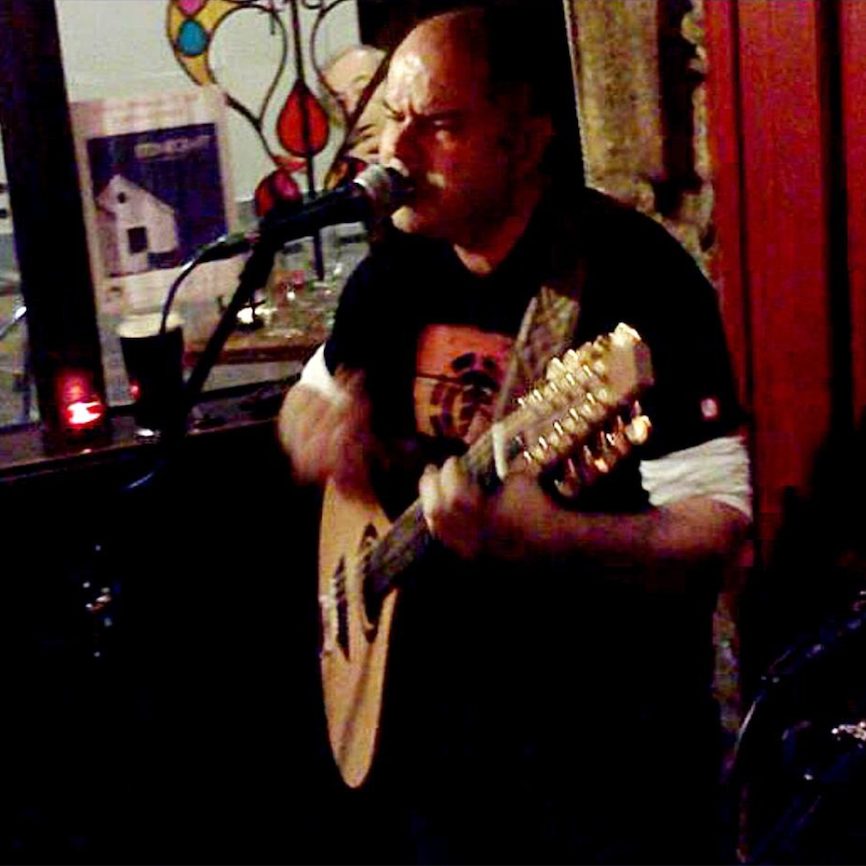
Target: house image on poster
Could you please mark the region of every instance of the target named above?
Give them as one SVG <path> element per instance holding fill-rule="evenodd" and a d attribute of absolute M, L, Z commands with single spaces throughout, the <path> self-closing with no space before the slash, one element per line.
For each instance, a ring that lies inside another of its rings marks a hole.
<path fill-rule="evenodd" d="M 139 273 L 158 267 L 174 264 L 175 253 L 179 244 L 176 213 L 173 208 L 152 193 L 119 174 L 115 174 L 96 197 L 96 221 L 105 272 L 112 276 Z"/>

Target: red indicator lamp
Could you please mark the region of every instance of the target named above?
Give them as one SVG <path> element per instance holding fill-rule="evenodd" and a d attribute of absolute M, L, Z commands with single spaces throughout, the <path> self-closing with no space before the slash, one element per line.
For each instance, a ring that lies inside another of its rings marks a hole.
<path fill-rule="evenodd" d="M 100 426 L 106 414 L 106 407 L 102 399 L 92 386 L 89 376 L 84 373 L 74 371 L 61 373 L 59 384 L 62 422 L 69 432 L 89 430 Z"/>

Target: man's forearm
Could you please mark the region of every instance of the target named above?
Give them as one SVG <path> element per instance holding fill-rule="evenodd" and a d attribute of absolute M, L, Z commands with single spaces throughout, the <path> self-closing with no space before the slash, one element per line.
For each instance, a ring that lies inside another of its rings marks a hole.
<path fill-rule="evenodd" d="M 567 551 L 569 547 L 605 562 L 630 565 L 650 561 L 667 561 L 687 563 L 725 557 L 745 531 L 746 522 L 739 512 L 727 505 L 702 497 L 697 497 L 666 506 L 655 508 L 636 514 L 617 515 L 609 514 L 575 514 L 560 512 L 563 532 L 554 534 L 554 545 L 561 542 Z"/>
<path fill-rule="evenodd" d="M 734 554 L 745 537 L 749 524 L 748 518 L 737 509 L 707 497 L 697 496 L 635 514 L 582 513 L 561 509 L 544 494 L 536 495 L 528 488 L 506 491 L 502 502 L 495 507 L 491 552 L 509 559 L 522 556 L 559 560 L 571 557 L 604 567 L 612 576 L 639 582 L 651 589 L 679 590 L 692 572 L 703 565 L 722 562 Z"/>

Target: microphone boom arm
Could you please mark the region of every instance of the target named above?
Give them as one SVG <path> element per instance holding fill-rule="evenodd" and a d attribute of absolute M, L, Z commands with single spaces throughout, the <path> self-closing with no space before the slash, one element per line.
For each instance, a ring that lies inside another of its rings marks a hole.
<path fill-rule="evenodd" d="M 288 211 L 278 205 L 261 220 L 257 237 L 243 236 L 230 242 L 231 249 L 238 249 L 238 243 L 251 250 L 241 272 L 236 289 L 184 385 L 183 399 L 177 417 L 166 431 L 166 439 L 181 438 L 186 431 L 186 419 L 201 394 L 204 385 L 226 342 L 236 326 L 238 313 L 254 296 L 256 290 L 264 287 L 272 269 L 275 255 L 287 241 L 311 235 L 323 227 L 337 223 L 363 221 L 368 224 L 388 216 L 412 194 L 412 182 L 395 169 L 373 164 L 366 169 L 348 185 L 315 199 L 301 207 L 293 206 Z"/>
<path fill-rule="evenodd" d="M 279 240 L 275 236 L 263 234 L 252 249 L 239 277 L 237 286 L 185 383 L 180 415 L 170 434 L 182 436 L 185 431 L 187 417 L 199 399 L 204 385 L 225 344 L 237 325 L 237 315 L 253 298 L 256 290 L 265 285 L 272 269 L 274 257 L 286 238 Z"/>

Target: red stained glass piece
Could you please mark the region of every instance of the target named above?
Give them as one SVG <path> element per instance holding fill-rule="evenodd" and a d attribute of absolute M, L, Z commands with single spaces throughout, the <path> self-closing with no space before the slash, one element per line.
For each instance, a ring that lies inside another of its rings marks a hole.
<path fill-rule="evenodd" d="M 262 217 L 272 208 L 275 201 L 274 196 L 266 179 L 262 179 L 257 186 L 254 195 L 254 209 L 257 216 Z"/>
<path fill-rule="evenodd" d="M 330 126 L 328 114 L 315 96 L 303 82 L 299 80 L 295 84 L 280 113 L 277 123 L 277 134 L 282 145 L 290 153 L 300 157 L 308 155 L 312 156 L 322 151 L 327 144 L 330 132 Z M 304 115 L 305 111 L 308 119 L 309 139 L 309 151 L 304 140 Z"/>
<path fill-rule="evenodd" d="M 299 201 L 302 197 L 299 186 L 290 173 L 282 170 L 277 170 L 269 174 L 258 183 L 254 195 L 254 207 L 256 215 L 261 218 L 279 201 Z"/>

